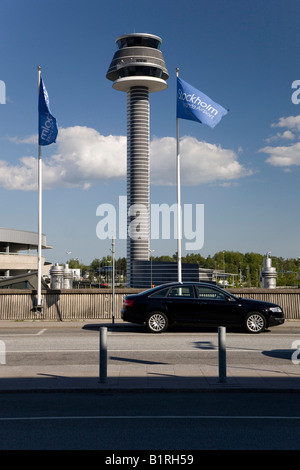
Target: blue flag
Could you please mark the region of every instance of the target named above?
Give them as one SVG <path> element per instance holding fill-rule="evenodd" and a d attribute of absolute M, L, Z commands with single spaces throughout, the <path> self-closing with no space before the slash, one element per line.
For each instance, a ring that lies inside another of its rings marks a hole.
<path fill-rule="evenodd" d="M 47 91 L 42 79 L 42 77 L 40 81 L 39 100 L 38 106 L 39 116 L 39 145 L 45 146 L 55 142 L 58 132 L 57 126 L 56 119 L 51 115 L 49 105 L 49 99 Z"/>
<path fill-rule="evenodd" d="M 205 124 L 212 128 L 214 128 L 227 113 L 228 111 L 201 92 L 184 81 L 177 77 L 177 118 L 192 120 Z"/>

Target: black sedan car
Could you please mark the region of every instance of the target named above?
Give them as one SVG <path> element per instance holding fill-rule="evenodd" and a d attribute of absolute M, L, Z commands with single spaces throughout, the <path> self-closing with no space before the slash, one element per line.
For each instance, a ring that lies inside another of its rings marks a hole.
<path fill-rule="evenodd" d="M 121 312 L 122 320 L 139 324 L 146 324 L 151 333 L 160 333 L 165 331 L 169 325 L 225 326 L 243 327 L 249 333 L 259 333 L 269 326 L 284 324 L 284 314 L 281 307 L 272 303 L 256 300 L 237 297 L 215 285 L 203 282 L 197 283 L 174 283 L 161 285 L 137 294 L 132 294 L 124 296 L 123 308 Z"/>

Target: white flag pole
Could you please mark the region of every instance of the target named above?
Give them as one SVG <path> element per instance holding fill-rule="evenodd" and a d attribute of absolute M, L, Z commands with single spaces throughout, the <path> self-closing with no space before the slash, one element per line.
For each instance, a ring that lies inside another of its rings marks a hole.
<path fill-rule="evenodd" d="M 42 155 L 41 146 L 38 142 L 38 290 L 37 307 L 37 311 L 42 312 L 41 286 L 42 268 L 42 252 L 41 254 L 42 248 Z M 41 68 L 42 67 L 38 66 L 38 99 L 40 95 L 41 77 Z"/>
<path fill-rule="evenodd" d="M 177 251 L 178 261 L 178 282 L 182 282 L 182 276 L 181 255 L 181 237 L 182 239 L 181 230 L 181 198 L 180 175 L 180 154 L 179 131 L 179 119 L 178 116 L 176 120 L 177 128 L 177 231 L 178 247 Z M 176 68 L 176 77 L 178 77 L 179 69 L 180 68 Z"/>

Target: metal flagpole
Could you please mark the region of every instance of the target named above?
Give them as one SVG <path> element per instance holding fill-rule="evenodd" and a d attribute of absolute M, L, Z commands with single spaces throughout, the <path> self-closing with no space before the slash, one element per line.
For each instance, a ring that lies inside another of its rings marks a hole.
<path fill-rule="evenodd" d="M 112 240 L 112 283 L 112 322 L 114 325 L 115 317 L 115 239 L 113 235 Z"/>
<path fill-rule="evenodd" d="M 182 238 L 181 232 L 182 228 L 181 225 L 181 198 L 180 175 L 180 154 L 179 131 L 179 119 L 178 116 L 176 120 L 177 128 L 177 230 L 178 248 L 177 252 L 178 260 L 178 282 L 182 282 L 182 276 L 181 255 L 181 236 Z M 180 68 L 176 68 L 176 77 L 178 77 L 179 69 Z"/>
<path fill-rule="evenodd" d="M 37 308 L 36 310 L 42 313 L 41 285 L 42 267 L 42 252 L 41 254 L 42 246 L 42 155 L 41 146 L 42 145 L 38 144 L 38 289 Z M 38 66 L 38 97 L 40 92 L 41 78 L 41 68 L 42 67 Z"/>

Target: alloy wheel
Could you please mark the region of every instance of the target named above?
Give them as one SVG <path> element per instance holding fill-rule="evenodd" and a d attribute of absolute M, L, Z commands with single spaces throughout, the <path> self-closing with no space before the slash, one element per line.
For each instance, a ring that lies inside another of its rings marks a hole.
<path fill-rule="evenodd" d="M 151 332 L 159 333 L 165 331 L 168 325 L 168 321 L 166 316 L 162 313 L 157 312 L 150 315 L 148 319 L 148 327 Z"/>
<path fill-rule="evenodd" d="M 251 313 L 253 314 L 249 314 L 246 320 L 246 327 L 249 332 L 254 333 L 259 333 L 264 330 L 265 326 L 265 320 L 263 316 L 259 313 Z"/>

